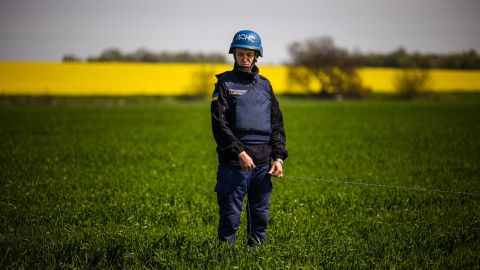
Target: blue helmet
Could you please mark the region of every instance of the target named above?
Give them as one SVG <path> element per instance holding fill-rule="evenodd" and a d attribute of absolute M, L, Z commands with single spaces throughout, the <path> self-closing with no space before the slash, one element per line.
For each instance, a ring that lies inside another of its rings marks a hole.
<path fill-rule="evenodd" d="M 230 46 L 229 52 L 231 55 L 234 51 L 234 48 L 240 48 L 251 49 L 255 50 L 259 52 L 259 55 L 263 57 L 263 49 L 261 43 L 261 39 L 259 35 L 255 32 L 250 30 L 242 30 L 238 32 L 237 32 L 234 37 Z"/>

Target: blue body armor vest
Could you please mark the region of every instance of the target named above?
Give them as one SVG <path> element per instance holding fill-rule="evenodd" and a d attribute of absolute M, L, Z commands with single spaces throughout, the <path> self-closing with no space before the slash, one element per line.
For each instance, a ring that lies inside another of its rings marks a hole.
<path fill-rule="evenodd" d="M 241 84 L 235 75 L 230 72 L 226 72 L 222 74 L 221 79 L 225 85 L 230 105 L 230 110 L 234 111 L 233 120 L 233 130 L 236 137 L 244 143 L 253 144 L 269 143 L 272 131 L 271 120 L 271 105 L 268 80 L 262 76 L 256 75 L 254 80 L 249 84 Z"/>

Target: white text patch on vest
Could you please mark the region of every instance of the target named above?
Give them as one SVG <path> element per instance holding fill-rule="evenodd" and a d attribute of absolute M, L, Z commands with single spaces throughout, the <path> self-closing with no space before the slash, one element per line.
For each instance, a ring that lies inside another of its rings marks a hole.
<path fill-rule="evenodd" d="M 248 90 L 231 89 L 229 89 L 227 90 L 229 90 L 229 94 L 235 96 L 240 96 L 246 93 Z"/>

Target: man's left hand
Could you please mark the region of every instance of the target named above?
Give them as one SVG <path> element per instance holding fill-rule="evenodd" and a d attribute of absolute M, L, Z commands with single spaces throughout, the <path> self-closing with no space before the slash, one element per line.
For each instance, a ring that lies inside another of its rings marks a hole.
<path fill-rule="evenodd" d="M 268 173 L 273 176 L 279 178 L 283 177 L 283 165 L 278 161 L 274 161 Z"/>

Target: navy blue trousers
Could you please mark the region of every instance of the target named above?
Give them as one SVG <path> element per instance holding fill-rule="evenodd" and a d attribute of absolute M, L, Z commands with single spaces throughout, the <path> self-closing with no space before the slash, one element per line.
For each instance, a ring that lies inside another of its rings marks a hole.
<path fill-rule="evenodd" d="M 267 234 L 267 227 L 269 219 L 270 196 L 272 189 L 272 185 L 271 176 L 267 173 L 270 168 L 269 164 L 256 169 L 253 171 L 247 171 L 231 166 L 220 164 L 217 173 L 217 183 L 215 189 L 218 201 L 220 218 L 218 229 L 218 236 L 220 241 L 227 241 L 233 246 L 235 239 L 235 234 L 239 226 L 240 220 L 245 194 L 248 194 L 247 204 L 246 208 L 247 214 L 247 225 L 248 245 L 252 246 L 256 244 L 265 242 Z"/>

